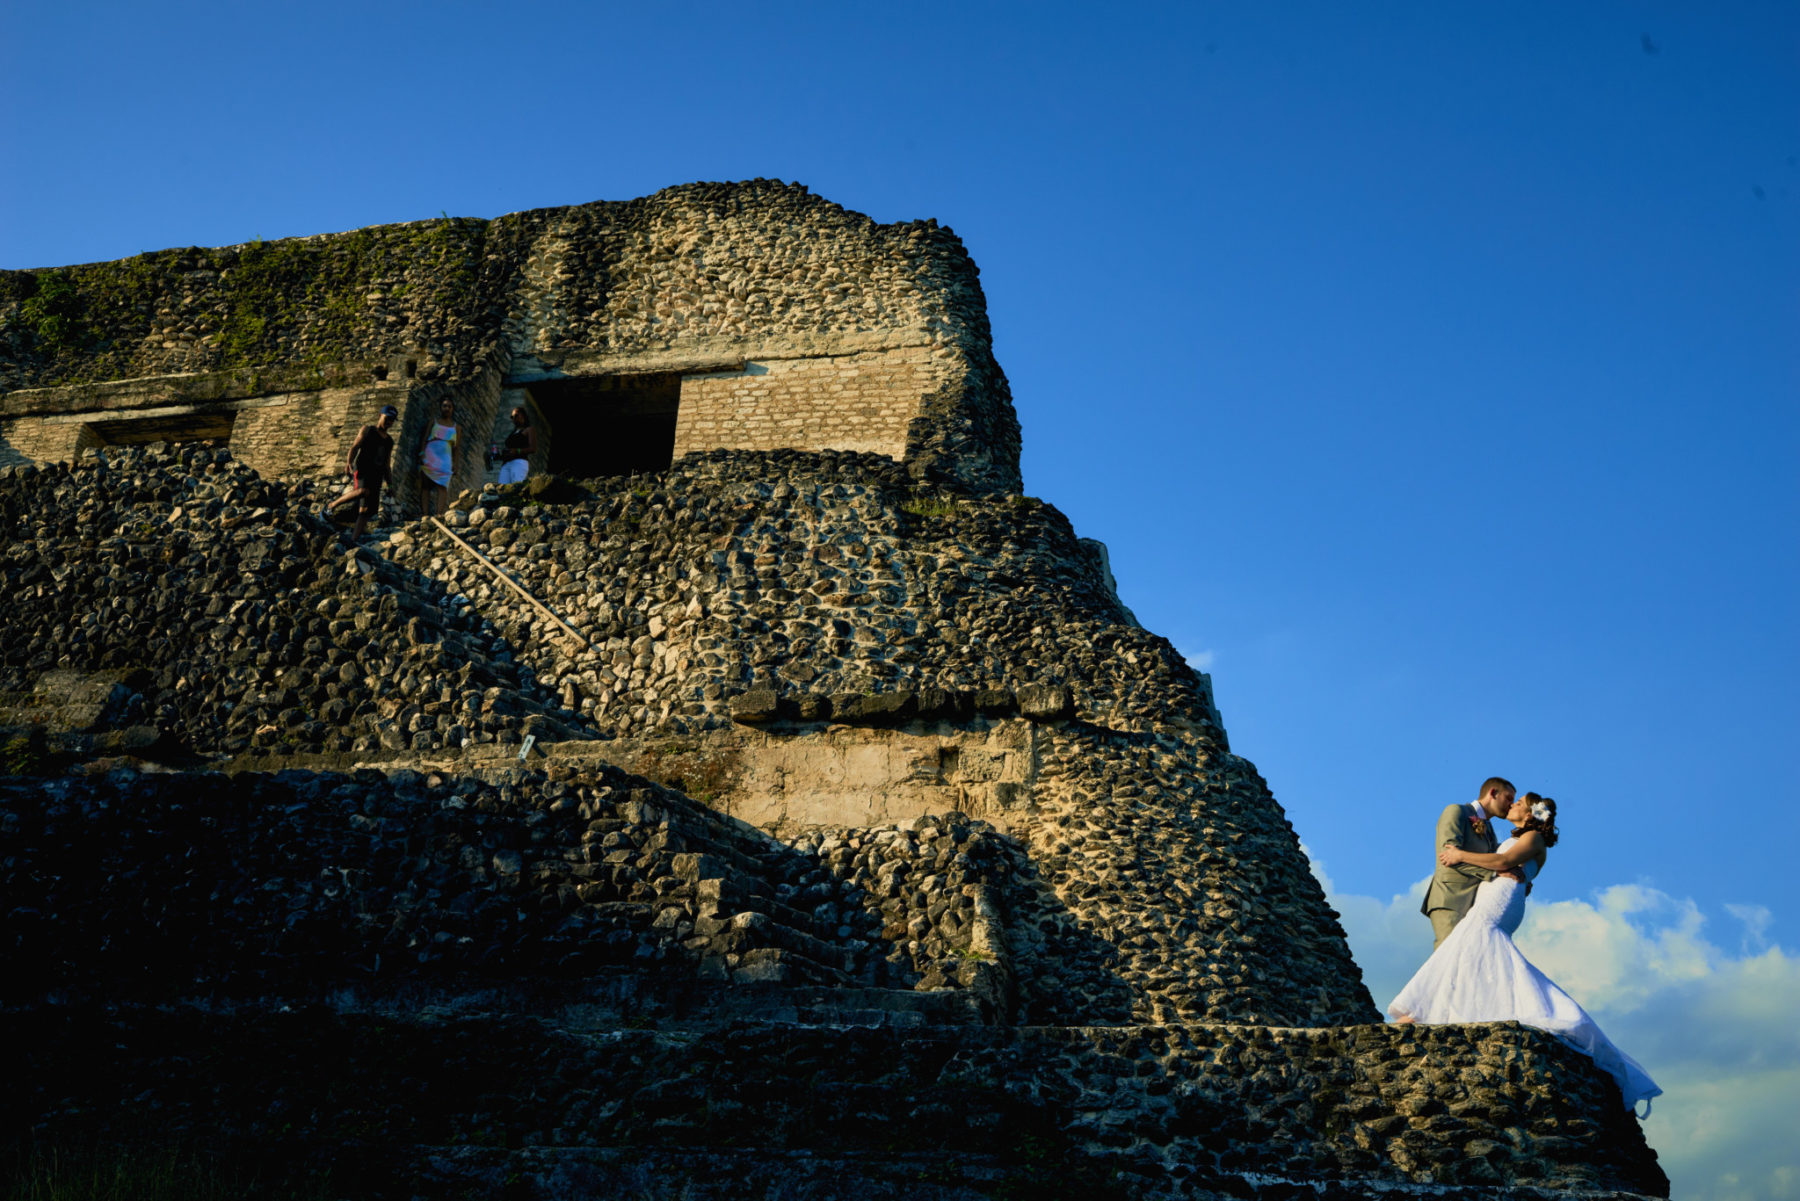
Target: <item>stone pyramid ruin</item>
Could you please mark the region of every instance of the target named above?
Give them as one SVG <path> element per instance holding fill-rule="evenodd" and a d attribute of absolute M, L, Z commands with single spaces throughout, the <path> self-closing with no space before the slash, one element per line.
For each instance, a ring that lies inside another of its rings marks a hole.
<path fill-rule="evenodd" d="M 0 274 L 0 1000 L 12 1069 L 0 1108 L 16 1162 L 63 1146 L 159 1147 L 341 1197 L 1657 1197 L 1668 1185 L 1610 1079 L 1551 1036 L 1516 1026 L 1406 1028 L 1383 1025 L 1293 829 L 1253 765 L 1231 753 L 1207 680 L 1122 605 L 1102 547 L 1020 486 L 1019 431 L 974 264 L 953 232 L 930 221 L 883 226 L 788 183 L 680 186 L 640 199 Z M 377 532 L 360 542 L 322 514 L 357 430 L 385 404 L 400 409 L 396 478 Z M 443 519 L 421 519 L 411 452 L 444 399 L 469 437 Z M 519 406 L 541 433 L 531 477 L 502 487 L 484 454 Z"/>

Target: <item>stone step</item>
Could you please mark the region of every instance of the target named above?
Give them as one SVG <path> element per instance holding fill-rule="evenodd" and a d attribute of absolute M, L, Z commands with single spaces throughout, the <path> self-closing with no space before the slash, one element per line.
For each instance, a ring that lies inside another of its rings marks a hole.
<path fill-rule="evenodd" d="M 773 987 L 743 986 L 717 990 L 706 999 L 706 1019 L 751 1019 L 804 1026 L 924 1028 L 942 1026 L 985 1025 L 977 1000 L 962 990 L 921 991 L 846 985 L 832 987 L 800 986 Z M 691 1019 L 678 1019 L 675 1025 Z"/>
<path fill-rule="evenodd" d="M 787 904 L 763 891 L 746 891 L 733 893 L 734 901 L 729 907 L 741 912 L 748 911 L 764 914 L 777 923 L 793 930 L 804 932 L 825 942 L 832 942 L 835 929 L 821 932 L 810 913 Z"/>
<path fill-rule="evenodd" d="M 696 926 L 696 941 L 702 936 L 710 939 L 706 952 L 709 956 L 736 953 L 748 956 L 772 949 L 778 949 L 798 958 L 799 968 L 816 967 L 831 982 L 852 982 L 855 977 L 855 955 L 848 950 L 823 941 L 753 910 L 746 910 L 726 919 L 703 919 Z M 723 926 L 710 933 L 705 932 L 711 922 L 723 921 Z"/>

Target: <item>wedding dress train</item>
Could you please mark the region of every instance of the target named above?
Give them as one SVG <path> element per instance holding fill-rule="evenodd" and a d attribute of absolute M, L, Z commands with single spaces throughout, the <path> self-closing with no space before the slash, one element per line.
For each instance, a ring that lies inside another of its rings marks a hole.
<path fill-rule="evenodd" d="M 1643 1100 L 1647 1117 L 1650 1099 L 1662 1093 L 1642 1067 L 1615 1046 L 1572 998 L 1526 959 L 1511 939 L 1523 918 L 1527 886 L 1509 878 L 1497 877 L 1480 885 L 1469 911 L 1388 1007 L 1390 1017 L 1407 1017 L 1424 1024 L 1471 1023 L 1513 1020 L 1549 1031 L 1591 1057 L 1618 1082 L 1627 1107 Z M 1522 864 L 1529 878 L 1536 875 L 1536 861 Z M 1499 848 L 1502 852 L 1514 841 L 1510 839 Z"/>

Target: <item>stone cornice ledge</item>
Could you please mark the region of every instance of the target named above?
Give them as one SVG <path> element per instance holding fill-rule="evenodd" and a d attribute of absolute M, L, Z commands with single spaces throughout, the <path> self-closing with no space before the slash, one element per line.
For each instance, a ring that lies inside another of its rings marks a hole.
<path fill-rule="evenodd" d="M 17 390 L 0 395 L 0 418 L 134 410 L 161 404 L 193 404 L 242 400 L 260 396 L 338 388 L 403 388 L 416 381 L 383 382 L 374 378 L 374 361 L 353 361 L 314 368 L 272 368 L 169 374 Z"/>
<path fill-rule="evenodd" d="M 966 350 L 967 334 L 936 321 L 916 325 L 877 330 L 810 333 L 756 338 L 712 335 L 678 339 L 660 347 L 613 350 L 577 348 L 514 352 L 506 372 L 507 383 L 524 384 L 541 380 L 609 374 L 740 372 L 748 360 L 844 356 L 904 348 L 925 348 L 941 353 Z M 359 359 L 312 367 L 270 367 L 153 375 L 21 389 L 0 394 L 0 418 L 130 411 L 158 405 L 214 403 L 333 388 L 404 389 L 427 381 L 375 378 L 375 368 L 406 358 L 426 358 L 423 351 L 413 351 L 377 359 Z"/>
<path fill-rule="evenodd" d="M 666 373 L 699 374 L 740 370 L 745 361 L 816 357 L 836 357 L 903 348 L 939 348 L 957 339 L 955 332 L 936 323 L 886 329 L 754 337 L 708 335 L 674 340 L 664 346 L 627 349 L 515 349 L 507 376 L 508 383 L 528 383 L 536 380 L 596 375 Z"/>

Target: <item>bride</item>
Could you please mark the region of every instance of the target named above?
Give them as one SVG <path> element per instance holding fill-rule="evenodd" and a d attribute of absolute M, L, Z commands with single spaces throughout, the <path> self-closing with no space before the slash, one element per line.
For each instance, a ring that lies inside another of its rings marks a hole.
<path fill-rule="evenodd" d="M 1447 846 L 1440 849 L 1439 860 L 1446 865 L 1465 864 L 1498 872 L 1518 872 L 1524 880 L 1500 874 L 1480 885 L 1469 911 L 1387 1008 L 1397 1023 L 1467 1023 L 1512 1020 L 1550 1031 L 1588 1055 L 1617 1081 L 1627 1106 L 1645 1101 L 1644 1116 L 1648 1116 L 1650 1099 L 1662 1093 L 1641 1066 L 1612 1044 L 1589 1016 L 1571 997 L 1529 962 L 1511 940 L 1523 917 L 1527 889 L 1546 861 L 1548 848 L 1557 842 L 1555 801 L 1529 792 L 1515 800 L 1506 817 L 1516 832 L 1492 853 L 1474 853 Z"/>

